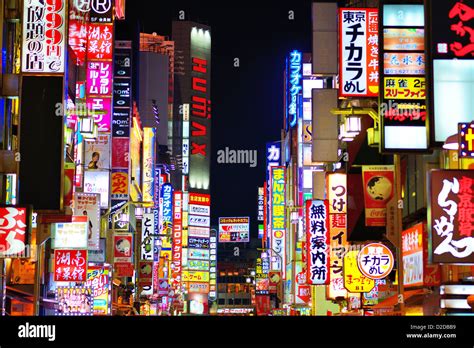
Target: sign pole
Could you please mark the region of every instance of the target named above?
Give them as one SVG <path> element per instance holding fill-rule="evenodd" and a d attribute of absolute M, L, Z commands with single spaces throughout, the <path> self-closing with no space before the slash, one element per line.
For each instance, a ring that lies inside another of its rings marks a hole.
<path fill-rule="evenodd" d="M 396 219 L 398 223 L 395 224 L 397 245 L 396 246 L 396 252 L 398 273 L 398 303 L 400 307 L 401 314 L 405 315 L 404 287 L 403 285 L 404 277 L 403 266 L 402 243 L 402 208 L 399 207 L 399 203 L 401 200 L 401 168 L 400 157 L 399 153 L 394 155 L 395 175 L 395 189 L 397 200 Z"/>

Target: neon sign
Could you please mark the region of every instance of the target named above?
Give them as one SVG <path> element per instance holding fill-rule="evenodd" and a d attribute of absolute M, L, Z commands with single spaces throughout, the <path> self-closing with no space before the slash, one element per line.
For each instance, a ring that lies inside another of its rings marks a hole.
<path fill-rule="evenodd" d="M 289 123 L 290 127 L 295 127 L 297 120 L 297 105 L 298 95 L 302 89 L 301 81 L 302 77 L 302 56 L 301 52 L 295 50 L 290 53 L 288 71 L 287 69 L 288 77 L 288 89 L 287 93 L 288 97 L 288 115 Z"/>

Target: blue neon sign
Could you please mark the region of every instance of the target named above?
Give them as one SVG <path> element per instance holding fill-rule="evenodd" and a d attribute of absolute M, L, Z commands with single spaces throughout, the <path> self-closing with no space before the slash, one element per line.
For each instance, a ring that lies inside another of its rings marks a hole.
<path fill-rule="evenodd" d="M 294 49 L 290 54 L 288 62 L 287 76 L 288 84 L 287 97 L 288 95 L 287 105 L 288 121 L 290 127 L 294 127 L 297 122 L 297 112 L 298 96 L 302 89 L 301 81 L 302 79 L 302 53 Z"/>

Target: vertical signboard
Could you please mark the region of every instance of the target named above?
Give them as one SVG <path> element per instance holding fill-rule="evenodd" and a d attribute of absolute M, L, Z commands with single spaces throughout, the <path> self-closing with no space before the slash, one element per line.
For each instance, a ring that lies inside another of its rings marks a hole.
<path fill-rule="evenodd" d="M 264 236 L 264 240 L 267 241 L 267 239 L 270 246 L 271 242 L 272 235 L 271 230 L 271 204 L 267 204 L 271 202 L 271 168 L 275 166 L 280 166 L 281 162 L 281 142 L 272 142 L 266 144 L 266 176 L 265 189 L 266 187 L 265 196 L 266 201 L 265 208 L 265 213 Z"/>
<path fill-rule="evenodd" d="M 156 130 L 155 128 L 145 127 L 143 131 L 143 169 L 142 173 L 143 177 L 143 188 L 142 186 L 143 200 L 145 202 L 153 202 L 154 193 L 155 167 L 155 152 Z"/>
<path fill-rule="evenodd" d="M 91 288 L 93 300 L 93 311 L 94 315 L 106 315 L 110 314 L 111 298 L 111 267 L 108 265 L 98 266 L 100 265 L 93 265 L 89 264 L 87 271 L 87 280 L 84 286 Z"/>
<path fill-rule="evenodd" d="M 387 204 L 393 196 L 394 190 L 394 166 L 363 166 L 362 170 L 364 194 L 365 212 L 365 222 L 366 226 L 386 226 L 386 206 Z"/>
<path fill-rule="evenodd" d="M 210 275 L 209 286 L 209 302 L 217 301 L 217 234 L 215 230 L 211 230 L 210 233 L 210 252 L 209 271 Z"/>
<path fill-rule="evenodd" d="M 339 96 L 350 97 L 378 97 L 378 92 L 379 77 L 378 60 L 379 53 L 378 40 L 378 9 L 350 8 L 341 8 L 339 11 L 339 23 L 340 67 L 340 87 Z"/>
<path fill-rule="evenodd" d="M 286 264 L 286 254 L 285 250 L 286 242 L 286 203 L 285 186 L 286 182 L 285 167 L 278 166 L 276 167 L 271 167 L 271 227 L 271 248 L 275 258 L 272 264 L 272 270 L 281 271 L 284 279 Z"/>
<path fill-rule="evenodd" d="M 205 190 L 209 190 L 210 170 L 210 150 L 211 114 L 211 91 L 210 87 L 211 81 L 211 38 L 210 29 L 206 28 L 202 28 L 192 27 L 190 36 L 191 42 L 191 97 L 190 118 L 189 122 L 190 128 L 189 144 L 190 142 L 189 171 L 189 189 Z"/>
<path fill-rule="evenodd" d="M 149 261 L 154 261 L 154 236 L 155 232 L 154 217 L 154 213 L 143 213 L 142 226 L 141 245 L 140 260 Z"/>
<path fill-rule="evenodd" d="M 173 265 L 171 274 L 172 284 L 175 289 L 179 289 L 181 285 L 182 265 L 182 242 L 183 244 L 182 235 L 182 214 L 183 194 L 179 191 L 175 191 L 173 195 L 173 224 L 172 261 Z"/>
<path fill-rule="evenodd" d="M 217 300 L 217 252 L 218 234 L 216 230 L 210 228 L 210 195 L 200 193 L 190 192 L 188 202 L 188 233 L 187 246 L 188 244 L 187 254 L 188 270 L 196 269 L 198 264 L 202 274 L 201 281 L 202 285 L 200 290 L 202 294 L 208 294 L 207 298 L 209 302 L 213 302 Z M 192 284 L 187 283 L 188 290 Z"/>
<path fill-rule="evenodd" d="M 330 299 L 334 299 L 337 297 L 346 297 L 347 293 L 343 283 L 343 260 L 346 249 L 348 245 L 347 240 L 347 179 L 346 174 L 329 174 L 327 177 L 327 186 L 329 209 L 329 229 L 331 253 L 330 278 L 330 283 L 328 287 L 327 296 Z"/>
<path fill-rule="evenodd" d="M 264 221 L 264 208 L 265 210 L 264 202 L 264 189 L 263 187 L 259 187 L 258 190 L 258 210 L 257 221 L 262 222 Z"/>
<path fill-rule="evenodd" d="M 402 244 L 403 266 L 403 272 L 404 278 L 403 283 L 405 287 L 410 287 L 423 286 L 424 282 L 424 254 L 423 249 L 424 235 L 423 237 L 424 227 L 423 223 L 420 223 L 402 232 Z"/>
<path fill-rule="evenodd" d="M 80 193 L 76 192 L 74 195 L 74 206 L 73 211 L 74 215 L 79 216 L 86 216 L 88 220 L 87 222 L 88 228 L 88 250 L 99 250 L 100 226 L 100 195 L 96 194 Z"/>
<path fill-rule="evenodd" d="M 301 80 L 302 82 L 302 53 L 296 50 L 292 51 L 287 59 L 286 84 L 286 88 L 287 98 L 286 102 L 287 110 L 287 115 L 286 122 L 287 128 L 292 128 L 297 124 L 298 116 L 298 105 L 300 101 L 299 96 L 302 89 Z"/>
<path fill-rule="evenodd" d="M 428 178 L 428 220 L 430 235 L 430 256 L 433 263 L 454 263 L 459 264 L 474 263 L 474 239 L 473 235 L 474 227 L 474 216 L 473 212 L 474 206 L 473 196 L 474 182 L 474 171 L 466 170 L 436 170 L 430 172 Z"/>
<path fill-rule="evenodd" d="M 424 40 L 424 18 L 423 5 L 413 4 L 382 4 L 382 14 L 383 20 L 380 26 L 382 35 L 380 42 L 382 46 L 380 54 L 380 86 L 381 96 L 379 106 L 381 133 L 380 147 L 382 152 L 413 151 L 426 151 L 429 146 L 429 133 L 426 109 L 426 94 Z"/>
<path fill-rule="evenodd" d="M 94 120 L 97 125 L 99 132 L 111 133 L 112 99 L 113 92 L 112 87 L 113 73 L 112 69 L 113 57 L 113 24 L 107 24 L 95 23 L 88 26 L 87 63 L 87 70 L 86 74 L 87 78 L 86 91 L 87 105 L 88 109 L 93 111 Z"/>
<path fill-rule="evenodd" d="M 328 285 L 330 280 L 329 274 L 330 258 L 330 247 L 328 221 L 329 217 L 329 206 L 328 201 L 314 200 L 308 200 L 306 203 L 306 234 L 307 238 L 306 242 L 307 250 L 307 283 L 313 285 Z"/>

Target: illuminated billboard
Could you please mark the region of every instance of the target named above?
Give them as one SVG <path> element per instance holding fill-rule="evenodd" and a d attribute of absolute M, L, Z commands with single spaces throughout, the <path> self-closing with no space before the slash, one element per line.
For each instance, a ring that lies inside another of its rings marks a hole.
<path fill-rule="evenodd" d="M 383 4 L 383 27 L 381 51 L 380 87 L 381 97 L 379 109 L 381 128 L 381 137 L 380 146 L 381 152 L 413 151 L 422 152 L 428 150 L 430 141 L 426 106 L 427 81 L 425 79 L 425 43 L 424 12 L 423 5 L 411 4 Z"/>
<path fill-rule="evenodd" d="M 386 226 L 386 208 L 387 204 L 393 196 L 394 192 L 394 166 L 362 166 L 362 172 L 364 193 L 365 215 L 365 226 Z"/>
<path fill-rule="evenodd" d="M 285 167 L 278 166 L 276 167 L 271 167 L 270 186 L 271 197 L 270 210 L 271 215 L 270 220 L 271 242 L 272 256 L 274 256 L 272 264 L 272 270 L 281 271 L 283 276 L 285 275 L 286 255 L 285 251 L 286 239 L 286 203 L 285 188 L 286 182 Z"/>
<path fill-rule="evenodd" d="M 325 285 L 329 284 L 330 279 L 329 275 L 330 257 L 329 223 L 328 225 L 329 215 L 329 206 L 328 201 L 314 200 L 308 200 L 306 203 L 306 227 L 307 265 L 307 283 L 313 285 Z"/>
<path fill-rule="evenodd" d="M 302 77 L 302 53 L 296 50 L 292 51 L 287 59 L 286 76 L 286 80 L 287 82 L 286 87 L 287 99 L 286 103 L 287 107 L 287 127 L 294 127 L 296 124 L 298 116 L 297 114 L 299 98 L 299 95 L 302 89 L 301 83 Z"/>
<path fill-rule="evenodd" d="M 153 202 L 154 193 L 155 177 L 155 152 L 156 130 L 155 128 L 145 127 L 143 130 L 143 167 L 142 171 L 143 179 L 143 185 L 142 189 L 143 197 L 143 201 L 148 202 Z"/>
<path fill-rule="evenodd" d="M 473 40 L 472 29 L 474 25 L 474 0 L 445 0 L 441 1 L 425 0 L 428 13 L 427 29 L 430 33 L 429 40 L 429 58 L 432 62 L 430 72 L 430 82 L 428 90 L 430 103 L 429 108 L 431 121 L 434 125 L 433 129 L 434 141 L 439 145 L 445 142 L 448 137 L 457 133 L 458 123 L 469 123 L 473 120 L 472 111 L 474 107 L 474 100 L 471 95 L 474 88 L 474 73 Z"/>
<path fill-rule="evenodd" d="M 173 195 L 173 225 L 172 232 L 173 230 L 172 245 L 172 258 L 171 260 L 174 266 L 172 269 L 171 279 L 172 285 L 175 289 L 179 288 L 181 284 L 182 268 L 183 238 L 182 221 L 183 193 L 179 191 L 175 191 Z"/>
<path fill-rule="evenodd" d="M 75 216 L 87 216 L 88 222 L 88 250 L 99 250 L 100 226 L 100 196 L 97 194 L 92 194 L 75 192 L 74 195 L 74 207 L 73 211 Z"/>
<path fill-rule="evenodd" d="M 60 250 L 54 250 L 54 281 L 61 282 L 86 282 L 87 264 L 87 249 L 77 250 L 67 250 L 64 249 Z"/>
<path fill-rule="evenodd" d="M 23 252 L 27 243 L 31 227 L 31 212 L 27 207 L 7 206 L 0 206 L 0 257 L 9 257 Z"/>
<path fill-rule="evenodd" d="M 379 88 L 378 57 L 378 9 L 350 8 L 339 8 L 340 68 L 340 88 L 339 95 L 346 97 L 352 96 L 365 97 L 377 97 Z"/>
<path fill-rule="evenodd" d="M 52 241 L 51 245 L 52 249 L 87 249 L 88 245 L 88 223 L 84 222 L 72 222 L 70 223 L 55 223 L 51 224 L 51 237 Z"/>
<path fill-rule="evenodd" d="M 403 266 L 403 272 L 404 278 L 403 283 L 405 287 L 423 286 L 423 269 L 424 261 L 423 259 L 424 255 L 423 251 L 424 231 L 424 227 L 422 223 L 420 223 L 402 232 L 402 244 Z"/>
<path fill-rule="evenodd" d="M 189 168 L 189 183 L 190 189 L 209 190 L 210 165 L 211 109 L 211 38 L 210 29 L 205 27 L 199 28 L 195 26 L 191 28 L 190 37 L 190 56 L 191 70 L 188 76 L 191 76 L 191 99 L 188 101 L 190 105 L 190 130 L 189 139 L 190 145 Z"/>
<path fill-rule="evenodd" d="M 474 240 L 473 236 L 474 224 L 474 216 L 472 212 L 474 208 L 472 197 L 474 178 L 474 172 L 470 170 L 436 170 L 430 172 L 428 176 L 428 220 L 431 246 L 430 251 L 430 255 L 432 263 L 455 263 L 459 264 L 474 263 Z"/>
<path fill-rule="evenodd" d="M 219 242 L 249 242 L 250 224 L 250 217 L 219 217 Z"/>
<path fill-rule="evenodd" d="M 110 174 L 109 171 L 89 170 L 84 171 L 84 193 L 95 193 L 100 194 L 100 208 L 104 209 L 108 209 L 109 205 Z"/>

